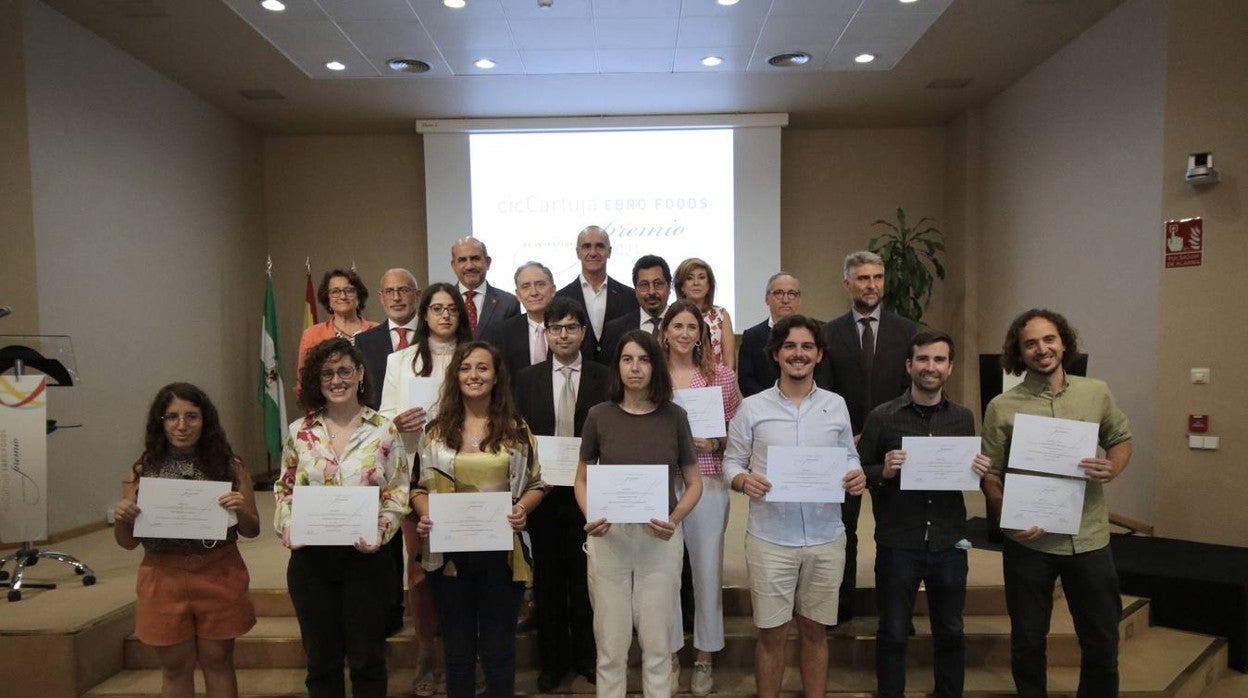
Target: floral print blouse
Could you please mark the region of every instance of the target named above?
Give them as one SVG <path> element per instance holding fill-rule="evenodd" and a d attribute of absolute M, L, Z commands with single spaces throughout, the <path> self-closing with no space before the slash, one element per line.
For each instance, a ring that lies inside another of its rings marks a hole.
<path fill-rule="evenodd" d="M 281 476 L 273 485 L 276 504 L 274 526 L 279 536 L 290 522 L 293 494 L 295 485 L 332 486 L 379 486 L 380 504 L 378 523 L 379 539 L 382 545 L 390 540 L 408 510 L 409 488 L 408 461 L 400 435 L 390 420 L 364 406 L 359 425 L 352 434 L 343 456 L 339 459 L 331 446 L 322 411 L 294 421 L 290 425 L 283 451 Z"/>

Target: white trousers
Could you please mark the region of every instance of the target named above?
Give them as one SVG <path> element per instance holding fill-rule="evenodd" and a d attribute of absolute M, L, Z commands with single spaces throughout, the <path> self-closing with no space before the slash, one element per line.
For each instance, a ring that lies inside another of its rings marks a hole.
<path fill-rule="evenodd" d="M 722 602 L 722 587 L 724 540 L 729 516 L 729 490 L 722 477 L 702 475 L 703 493 L 698 503 L 682 523 L 692 574 L 695 610 L 693 639 L 695 649 L 708 652 L 718 652 L 725 647 Z M 684 637 L 679 592 L 673 602 L 674 623 L 671 638 L 671 652 L 678 652 L 684 645 Z M 684 492 L 683 481 L 678 481 L 676 489 L 678 499 Z"/>
<path fill-rule="evenodd" d="M 648 698 L 670 698 L 670 658 L 668 643 L 673 622 L 679 624 L 679 617 L 673 619 L 670 613 L 673 599 L 678 597 L 684 537 L 679 526 L 670 540 L 664 541 L 651 534 L 646 524 L 613 524 L 605 536 L 588 538 L 588 577 L 590 598 L 594 611 L 594 633 L 597 644 L 596 694 L 604 698 L 623 698 L 626 693 L 626 674 L 628 655 L 635 625 L 642 653 L 643 693 Z"/>

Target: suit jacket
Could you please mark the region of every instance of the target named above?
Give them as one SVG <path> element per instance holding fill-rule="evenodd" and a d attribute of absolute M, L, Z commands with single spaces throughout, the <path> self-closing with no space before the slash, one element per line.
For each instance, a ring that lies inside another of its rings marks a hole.
<path fill-rule="evenodd" d="M 868 376 L 861 365 L 861 345 L 851 311 L 824 324 L 822 334 L 826 347 L 823 361 L 817 374 L 818 386 L 837 393 L 845 399 L 850 413 L 852 429 L 855 434 L 861 433 L 867 414 L 876 406 L 897 397 L 909 387 L 909 378 L 904 368 L 910 342 L 917 330 L 913 321 L 883 310 L 876 334 L 875 352 L 872 372 Z"/>
<path fill-rule="evenodd" d="M 512 294 L 497 288 L 491 284 L 487 284 L 481 311 L 479 312 L 477 327 L 473 337 L 479 339 L 483 337 L 483 332 L 495 323 L 500 324 L 507 319 L 522 313 L 522 308 L 517 298 Z M 469 302 L 465 299 L 465 303 Z"/>
<path fill-rule="evenodd" d="M 504 322 L 492 324 L 479 338 L 496 346 L 502 354 L 504 363 L 510 376 L 516 376 L 519 370 L 530 365 L 530 354 L 528 328 L 528 317 L 525 312 L 519 315 L 507 318 Z"/>
<path fill-rule="evenodd" d="M 394 350 L 390 335 L 389 319 L 376 326 L 355 336 L 355 346 L 364 354 L 366 379 L 370 381 L 372 398 L 367 405 L 374 410 L 379 408 L 386 366 L 387 357 Z"/>
<path fill-rule="evenodd" d="M 605 334 L 606 324 L 611 321 L 639 308 L 634 289 L 608 276 L 606 284 L 607 294 L 603 325 Z M 579 276 L 570 283 L 557 291 L 556 295 L 567 298 L 585 307 L 584 294 L 580 284 Z M 597 357 L 600 340 L 593 331 L 592 325 L 586 335 L 585 341 L 589 346 L 589 357 Z"/>
<path fill-rule="evenodd" d="M 553 379 L 552 358 L 548 357 L 544 362 L 524 368 L 516 374 L 512 384 L 512 390 L 517 409 L 524 418 L 533 434 L 540 435 L 554 435 L 556 418 L 553 391 Z M 582 361 L 581 375 L 574 415 L 574 435 L 579 437 L 589 408 L 609 398 L 610 371 L 605 367 L 590 361 Z"/>
<path fill-rule="evenodd" d="M 771 330 L 768 320 L 764 320 L 758 324 L 743 331 L 738 360 L 738 382 L 743 398 L 759 393 L 775 384 L 778 378 L 778 371 L 776 365 L 766 353 L 765 348 Z"/>
<path fill-rule="evenodd" d="M 622 336 L 629 331 L 640 328 L 642 313 L 640 307 L 604 324 L 603 338 L 597 347 L 597 359 L 599 363 L 606 364 L 610 363 L 617 344 Z"/>

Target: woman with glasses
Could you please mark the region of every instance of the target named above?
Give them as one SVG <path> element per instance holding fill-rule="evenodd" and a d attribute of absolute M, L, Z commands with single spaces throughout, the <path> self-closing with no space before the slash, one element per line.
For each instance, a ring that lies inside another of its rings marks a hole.
<path fill-rule="evenodd" d="M 337 337 L 347 339 L 353 344 L 354 336 L 379 324 L 361 317 L 369 293 L 358 274 L 352 270 L 336 268 L 325 273 L 317 290 L 317 298 L 320 304 L 331 316 L 324 322 L 315 324 L 304 330 L 299 343 L 297 370 L 301 373 L 306 355 L 311 348 L 330 338 Z M 300 392 L 301 386 L 296 384 L 296 394 Z"/>
<path fill-rule="evenodd" d="M 682 524 L 693 577 L 694 605 L 694 645 L 697 652 L 689 688 L 695 696 L 707 696 L 713 689 L 712 654 L 725 647 L 722 605 L 722 575 L 724 540 L 729 511 L 728 489 L 722 478 L 722 456 L 726 437 L 694 438 L 702 484 L 702 495 L 697 505 Z M 678 300 L 667 309 L 660 327 L 660 337 L 674 390 L 714 387 L 720 390 L 726 422 L 733 418 L 741 401 L 733 370 L 712 360 L 709 348 L 709 330 L 699 307 L 689 300 Z M 673 653 L 684 647 L 684 637 L 678 624 L 673 635 Z M 674 607 L 674 617 L 681 617 L 678 603 Z M 673 672 L 677 671 L 677 657 L 673 654 Z"/>
<path fill-rule="evenodd" d="M 414 461 L 428 416 L 423 406 L 410 407 L 410 379 L 414 377 L 429 378 L 439 384 L 443 381 L 457 345 L 471 340 L 471 333 L 463 300 L 455 286 L 447 283 L 434 283 L 425 290 L 417 311 L 417 329 L 408 348 L 388 354 L 379 412 L 392 420 L 402 436 L 409 458 Z M 434 640 L 437 630 L 437 619 L 432 598 L 424 582 L 425 574 L 420 562 L 420 546 L 414 515 L 403 519 L 403 541 L 407 556 L 407 607 L 412 615 L 416 631 L 418 659 L 413 689 L 418 697 L 432 696 L 436 690 Z M 409 472 L 414 475 L 417 463 L 411 462 Z"/>
<path fill-rule="evenodd" d="M 708 263 L 698 258 L 689 258 L 680 263 L 676 270 L 674 278 L 674 286 L 678 299 L 688 299 L 698 307 L 709 329 L 711 356 L 714 363 L 724 365 L 735 371 L 737 363 L 736 341 L 733 331 L 731 319 L 727 310 L 713 304 L 716 285 L 714 273 Z"/>
<path fill-rule="evenodd" d="M 430 553 L 426 547 L 423 563 L 441 623 L 447 679 L 447 698 L 471 698 L 476 695 L 474 668 L 479 656 L 488 695 L 497 698 L 514 696 L 516 620 L 525 585 L 532 580 L 531 554 L 522 536 L 529 513 L 541 503 L 546 487 L 540 476 L 535 440 L 514 406 L 506 370 L 499 351 L 487 342 L 473 341 L 456 347 L 437 408 L 421 446 L 419 484 L 413 488 L 412 505 L 419 518 L 418 534 L 425 538 L 441 524 L 430 516 L 430 493 L 508 492 L 511 507 L 496 514 L 505 517 L 513 532 L 511 549 L 499 551 Z"/>
<path fill-rule="evenodd" d="M 142 643 L 155 647 L 162 672 L 162 697 L 194 697 L 194 670 L 197 664 L 203 672 L 206 695 L 212 698 L 232 698 L 239 695 L 233 662 L 234 640 L 255 625 L 255 612 L 248 592 L 249 574 L 235 543 L 239 535 L 253 539 L 259 532 L 259 521 L 250 475 L 232 451 L 221 425 L 217 410 L 204 392 L 189 383 L 172 383 L 159 390 L 149 409 L 143 452 L 123 483 L 123 499 L 114 506 L 116 542 L 129 551 L 142 544 L 145 552 L 137 577 L 135 631 Z M 230 491 L 220 496 L 217 503 L 227 511 L 229 523 L 223 540 L 192 540 L 134 536 L 134 523 L 140 512 L 137 503 L 140 478 L 154 478 L 229 481 Z"/>
<path fill-rule="evenodd" d="M 668 466 L 667 498 L 669 515 L 664 519 L 654 518 L 645 524 L 611 522 L 602 517 L 587 522 L 590 592 L 594 610 L 594 631 L 597 649 L 597 695 L 614 698 L 625 696 L 628 653 L 636 618 L 637 634 L 642 653 L 643 693 L 648 698 L 668 698 L 672 695 L 670 655 L 672 624 L 681 622 L 671 614 L 677 599 L 682 565 L 683 537 L 680 525 L 698 503 L 702 490 L 696 451 L 685 411 L 672 402 L 672 383 L 660 345 L 648 332 L 638 329 L 624 333 L 614 351 L 611 368 L 610 401 L 591 407 L 583 427 L 581 449 L 574 489 L 581 511 L 588 514 L 587 491 L 591 468 L 623 467 L 630 464 L 659 464 Z M 683 492 L 677 497 L 676 479 L 683 483 Z"/>
<path fill-rule="evenodd" d="M 309 696 L 345 696 L 343 664 L 346 659 L 354 697 L 386 696 L 387 680 L 385 653 L 387 619 L 394 604 L 397 572 L 392 556 L 376 552 L 391 538 L 407 511 L 409 491 L 408 463 L 402 441 L 392 422 L 366 406 L 369 388 L 361 352 L 345 338 L 331 338 L 309 350 L 300 378 L 300 403 L 307 415 L 291 423 L 283 451 L 281 476 L 274 486 L 276 505 L 274 525 L 285 546 L 291 550 L 287 571 L 288 588 L 300 626 L 307 667 L 306 686 Z M 358 538 L 353 545 L 298 546 L 291 541 L 291 521 L 299 516 L 294 500 L 295 486 L 340 487 L 377 486 L 379 511 L 375 535 Z"/>

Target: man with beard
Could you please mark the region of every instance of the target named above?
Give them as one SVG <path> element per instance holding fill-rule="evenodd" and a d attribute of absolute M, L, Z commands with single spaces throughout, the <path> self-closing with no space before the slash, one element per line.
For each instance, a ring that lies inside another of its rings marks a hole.
<path fill-rule="evenodd" d="M 876 525 L 876 594 L 879 617 L 876 648 L 877 685 L 880 698 L 903 698 L 906 684 L 906 648 L 916 596 L 921 582 L 926 589 L 933 640 L 934 695 L 940 698 L 955 698 L 963 695 L 965 652 L 963 617 L 967 576 L 966 512 L 962 492 L 901 489 L 900 482 L 907 455 L 902 449 L 903 437 L 975 436 L 972 412 L 944 396 L 943 387 L 953 371 L 954 342 L 946 333 L 927 331 L 914 336 L 905 365 L 912 384 L 907 392 L 877 407 L 868 415 L 858 446 L 872 499 Z M 988 456 L 977 454 L 964 465 L 982 477 L 990 467 Z"/>
<path fill-rule="evenodd" d="M 779 693 L 785 666 L 785 648 L 789 623 L 796 616 L 802 685 L 805 696 L 823 696 L 827 689 L 828 651 L 826 629 L 838 621 L 838 592 L 845 563 L 845 533 L 839 503 L 769 502 L 764 497 L 772 487 L 767 477 L 769 446 L 841 447 L 847 451 L 848 470 L 841 483 L 847 494 L 860 495 L 867 481 L 859 463 L 845 401 L 840 396 L 815 386 L 814 374 L 824 352 L 818 322 L 801 315 L 787 315 L 774 324 L 765 350 L 778 365 L 779 379 L 774 386 L 744 400 L 730 424 L 724 460 L 724 476 L 734 490 L 751 497 L 745 546 L 750 579 L 753 621 L 758 630 L 755 657 L 757 695 L 772 698 Z"/>
<path fill-rule="evenodd" d="M 667 307 L 671 289 L 671 271 L 665 260 L 657 255 L 644 255 L 633 264 L 632 277 L 638 308 L 606 323 L 598 349 L 598 360 L 603 363 L 610 361 L 620 337 L 628 331 L 639 328 L 657 336 L 662 317 Z"/>
<path fill-rule="evenodd" d="M 586 354 L 594 357 L 606 323 L 638 308 L 634 289 L 608 276 L 606 267 L 612 251 L 609 235 L 600 226 L 592 225 L 581 230 L 576 239 L 576 253 L 581 265 L 581 272 L 577 279 L 559 290 L 556 295 L 574 301 L 586 309 L 590 323 L 585 336 Z"/>
<path fill-rule="evenodd" d="M 885 271 L 881 257 L 869 251 L 858 251 L 847 256 L 843 266 L 843 284 L 852 300 L 850 311 L 824 325 L 822 331 L 827 353 L 819 385 L 842 396 L 847 403 L 854 434 L 860 435 L 870 409 L 898 396 L 906 390 L 909 380 L 905 370 L 905 360 L 916 328 L 913 322 L 883 309 L 881 305 L 884 295 Z M 841 607 L 839 616 L 842 622 L 853 618 L 853 599 L 856 582 L 857 527 L 861 504 L 860 497 L 848 497 L 842 509 L 847 534 L 846 567 L 840 598 Z"/>
<path fill-rule="evenodd" d="M 1055 580 L 1060 576 L 1080 644 L 1081 660 L 1078 697 L 1118 695 L 1118 625 L 1122 610 L 1116 570 L 1109 544 L 1108 513 L 1103 488 L 1125 469 L 1133 452 L 1128 421 L 1104 381 L 1069 375 L 1065 368 L 1077 357 L 1077 334 L 1062 315 L 1046 309 L 1031 309 L 1019 315 L 1009 326 L 1003 348 L 1002 367 L 1012 374 L 1026 373 L 1022 383 L 991 400 L 984 417 L 982 452 L 991 459 L 992 468 L 981 483 L 990 513 L 999 518 L 1008 471 L 1005 467 L 1012 442 L 1015 415 L 1026 414 L 1098 423 L 1098 442 L 1106 457 L 1082 459 L 1079 464 L 1086 481 L 1080 529 L 1076 535 L 1050 533 L 1035 525 L 1023 530 L 1002 529 L 1006 534 L 1002 555 L 1006 599 L 1011 622 L 1011 664 L 1018 695 L 1027 698 L 1047 696 L 1046 637 L 1050 626 Z"/>
<path fill-rule="evenodd" d="M 771 357 L 766 354 L 765 347 L 772 325 L 783 316 L 800 312 L 801 299 L 800 282 L 794 275 L 782 271 L 773 275 L 767 282 L 764 300 L 770 311 L 768 318 L 744 331 L 739 352 L 738 365 L 738 384 L 744 398 L 762 391 L 774 385 L 778 377 L 776 366 Z"/>

